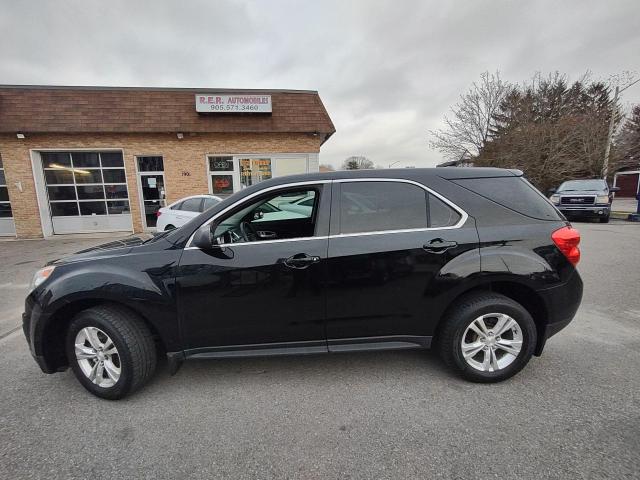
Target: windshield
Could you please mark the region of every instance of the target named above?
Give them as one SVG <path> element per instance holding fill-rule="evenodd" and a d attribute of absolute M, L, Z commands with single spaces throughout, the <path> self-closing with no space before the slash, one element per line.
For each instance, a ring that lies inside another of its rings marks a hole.
<path fill-rule="evenodd" d="M 564 191 L 593 190 L 603 190 L 607 187 L 604 181 L 599 179 L 595 179 L 593 180 L 574 180 L 565 182 L 561 184 L 557 191 L 559 192 Z"/>

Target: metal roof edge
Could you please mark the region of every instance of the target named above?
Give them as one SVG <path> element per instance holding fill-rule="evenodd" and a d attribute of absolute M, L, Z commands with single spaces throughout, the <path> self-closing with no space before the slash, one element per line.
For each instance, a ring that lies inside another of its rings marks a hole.
<path fill-rule="evenodd" d="M 0 89 L 29 90 L 70 90 L 103 91 L 163 91 L 182 92 L 205 93 L 244 93 L 248 94 L 253 93 L 259 94 L 278 93 L 305 94 L 313 94 L 318 95 L 318 90 L 279 89 L 254 89 L 232 88 L 216 88 L 206 87 L 202 88 L 192 87 L 154 87 L 132 86 L 100 86 L 80 85 L 76 86 L 68 85 L 29 85 L 7 84 L 0 84 Z"/>

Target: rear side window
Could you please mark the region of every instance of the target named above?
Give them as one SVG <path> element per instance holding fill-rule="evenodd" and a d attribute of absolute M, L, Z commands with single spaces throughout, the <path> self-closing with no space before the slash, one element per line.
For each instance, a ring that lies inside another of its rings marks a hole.
<path fill-rule="evenodd" d="M 461 215 L 456 211 L 437 197 L 433 195 L 429 195 L 429 226 L 432 228 L 441 228 L 455 225 L 460 221 Z"/>
<path fill-rule="evenodd" d="M 186 199 L 181 205 L 180 210 L 185 211 L 196 212 L 200 212 L 200 207 L 202 200 L 201 198 L 189 198 L 191 199 Z"/>
<path fill-rule="evenodd" d="M 533 218 L 544 220 L 562 220 L 558 212 L 535 187 L 521 177 L 499 177 L 495 178 L 480 178 L 455 180 L 454 182 L 482 196 L 514 211 Z"/>
<path fill-rule="evenodd" d="M 380 231 L 410 229 L 427 227 L 427 191 L 415 185 L 397 182 L 375 182 L 349 182 L 341 183 L 340 228 L 340 233 L 362 233 Z"/>

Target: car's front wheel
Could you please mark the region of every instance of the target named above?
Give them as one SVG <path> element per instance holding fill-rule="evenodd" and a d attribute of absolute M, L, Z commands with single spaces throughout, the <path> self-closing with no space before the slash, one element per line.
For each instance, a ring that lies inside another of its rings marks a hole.
<path fill-rule="evenodd" d="M 518 303 L 503 295 L 488 292 L 468 296 L 449 312 L 438 335 L 438 346 L 441 356 L 446 364 L 457 371 L 466 379 L 477 382 L 497 382 L 507 379 L 519 372 L 529 361 L 535 348 L 536 340 L 536 326 L 529 312 Z"/>
<path fill-rule="evenodd" d="M 142 320 L 127 309 L 115 306 L 99 306 L 79 312 L 71 323 L 67 332 L 66 343 L 67 358 L 74 374 L 83 386 L 93 394 L 106 399 L 120 399 L 143 386 L 152 375 L 156 366 L 156 348 L 151 334 Z"/>

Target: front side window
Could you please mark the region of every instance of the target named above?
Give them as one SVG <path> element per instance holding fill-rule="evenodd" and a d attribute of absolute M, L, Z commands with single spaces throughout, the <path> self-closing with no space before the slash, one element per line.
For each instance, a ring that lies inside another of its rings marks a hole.
<path fill-rule="evenodd" d="M 313 237 L 315 230 L 315 221 L 319 198 L 318 190 L 313 189 L 297 189 L 282 191 L 266 196 L 242 206 L 222 220 L 218 225 L 214 233 L 221 243 L 232 243 L 255 242 L 278 239 L 290 239 L 306 237 Z M 303 206 L 299 203 L 308 203 Z"/>
<path fill-rule="evenodd" d="M 340 233 L 361 233 L 381 231 L 410 229 L 427 227 L 427 192 L 416 185 L 398 182 L 364 182 L 349 182 L 341 183 L 340 220 Z"/>

